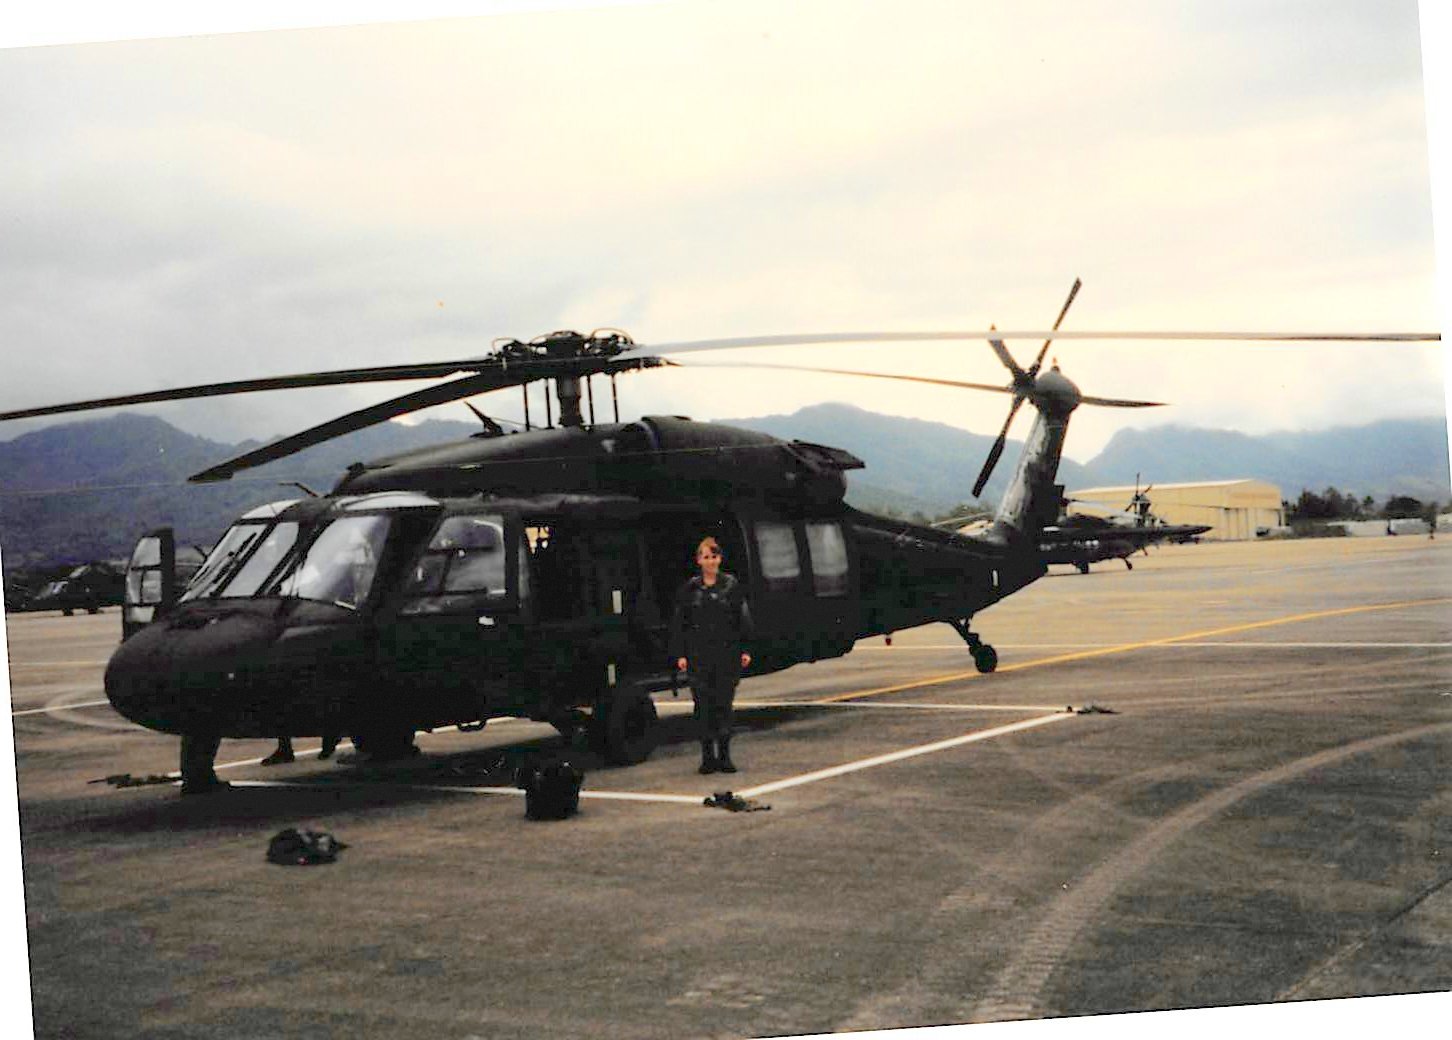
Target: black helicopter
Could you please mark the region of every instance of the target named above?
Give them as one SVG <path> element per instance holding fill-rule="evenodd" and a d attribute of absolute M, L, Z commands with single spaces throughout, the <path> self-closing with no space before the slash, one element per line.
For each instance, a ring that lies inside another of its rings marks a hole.
<path fill-rule="evenodd" d="M 649 693 L 674 681 L 663 643 L 673 592 L 690 570 L 691 549 L 704 534 L 716 535 L 730 568 L 746 583 L 757 625 L 750 675 L 846 654 L 861 637 L 945 621 L 963 637 L 980 672 L 994 671 L 998 654 L 969 627 L 973 615 L 1045 574 L 1038 535 L 1057 515 L 1064 487 L 1054 482 L 1070 417 L 1080 404 L 1141 408 L 1155 403 L 1085 396 L 1056 366 L 1041 368 L 1068 303 L 1049 332 L 987 334 L 1012 379 L 1007 386 L 894 375 L 884 377 L 1011 394 L 1010 414 L 972 490 L 978 496 L 1004 449 L 1009 426 L 1024 400 L 1038 413 L 993 521 L 969 536 L 860 512 L 844 503 L 845 473 L 864 464 L 847 451 L 674 416 L 620 422 L 613 379 L 695 350 L 812 342 L 963 339 L 983 333 L 854 333 L 710 341 L 643 348 L 619 331 L 554 333 L 529 342 L 506 340 L 480 359 L 301 374 L 152 392 L 0 414 L 0 420 L 138 403 L 284 388 L 465 375 L 358 411 L 211 467 L 190 479 L 208 482 L 413 410 L 541 380 L 552 380 L 560 417 L 526 433 L 506 434 L 490 419 L 473 439 L 352 465 L 330 493 L 264 505 L 235 521 L 178 597 L 168 532 L 143 537 L 131 559 L 125 620 L 128 634 L 105 670 L 106 694 L 118 713 L 144 726 L 183 736 L 183 787 L 204 790 L 216 782 L 210 767 L 221 737 L 351 736 L 361 754 L 381 760 L 410 754 L 415 731 L 453 725 L 470 730 L 497 716 L 525 716 L 589 738 L 612 763 L 640 762 L 653 750 L 655 709 Z M 1002 343 L 1005 336 L 1046 338 L 1031 367 L 1021 368 Z M 593 376 L 609 376 L 616 421 L 595 423 Z"/>
<path fill-rule="evenodd" d="M 1134 492 L 1124 510 L 1103 515 L 1067 511 L 1080 500 L 1069 498 L 1063 500 L 1064 511 L 1054 524 L 1045 528 L 1039 537 L 1042 558 L 1049 564 L 1070 564 L 1086 575 L 1092 563 L 1115 559 L 1121 560 L 1130 571 L 1134 567 L 1129 557 L 1138 552 L 1147 552 L 1148 546 L 1167 542 L 1179 544 L 1194 541 L 1211 529 L 1211 525 L 1170 524 L 1152 513 L 1148 493 L 1154 485 L 1140 489 L 1138 473 Z"/>
<path fill-rule="evenodd" d="M 120 605 L 122 601 L 124 574 L 119 562 L 98 561 L 73 567 L 65 576 L 47 583 L 38 590 L 28 602 L 27 610 L 60 610 L 64 616 L 72 616 L 76 610 L 84 610 L 90 614 L 97 614 L 103 607 Z"/>

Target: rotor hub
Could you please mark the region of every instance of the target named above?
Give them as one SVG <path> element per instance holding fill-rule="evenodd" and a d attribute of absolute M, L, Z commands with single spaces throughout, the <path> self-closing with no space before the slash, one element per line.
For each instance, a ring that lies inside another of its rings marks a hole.
<path fill-rule="evenodd" d="M 1082 395 L 1077 386 L 1060 371 L 1057 364 L 1035 378 L 1032 395 L 1036 405 L 1040 410 L 1058 417 L 1066 417 L 1081 403 Z"/>

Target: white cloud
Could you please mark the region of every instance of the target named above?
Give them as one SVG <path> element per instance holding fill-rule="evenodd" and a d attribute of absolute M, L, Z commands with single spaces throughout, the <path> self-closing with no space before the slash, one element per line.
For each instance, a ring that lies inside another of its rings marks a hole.
<path fill-rule="evenodd" d="M 9 233 L 0 261 L 0 337 L 42 362 L 0 388 L 0 408 L 256 374 L 478 355 L 494 337 L 612 324 L 650 341 L 787 331 L 1048 324 L 1074 275 L 1087 281 L 1069 327 L 1435 328 L 1424 121 L 1411 8 L 1347 3 L 1302 9 L 1144 4 L 855 4 L 615 6 L 429 23 L 0 52 L 0 129 L 15 146 L 0 162 Z M 1086 457 L 1119 425 L 1170 420 L 1262 430 L 1441 409 L 1429 351 L 1335 348 L 1325 352 L 1072 344 L 1055 349 L 1086 392 L 1174 401 L 1160 416 L 1079 415 L 1068 450 Z M 718 374 L 709 381 L 651 374 L 623 383 L 630 408 L 722 417 L 834 398 L 990 431 L 1001 423 L 1002 401 L 843 380 Z M 271 435 L 394 393 L 396 388 L 272 395 L 209 408 L 158 411 L 214 436 Z M 771 361 L 873 366 L 997 382 L 1004 374 L 984 346 L 905 351 L 780 351 Z"/>

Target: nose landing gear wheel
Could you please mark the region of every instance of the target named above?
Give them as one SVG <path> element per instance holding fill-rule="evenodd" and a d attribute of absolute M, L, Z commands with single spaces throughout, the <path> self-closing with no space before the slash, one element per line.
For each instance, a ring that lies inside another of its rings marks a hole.
<path fill-rule="evenodd" d="M 978 672 L 986 674 L 995 671 L 998 661 L 998 656 L 993 646 L 981 642 L 972 652 L 973 659 Z"/>

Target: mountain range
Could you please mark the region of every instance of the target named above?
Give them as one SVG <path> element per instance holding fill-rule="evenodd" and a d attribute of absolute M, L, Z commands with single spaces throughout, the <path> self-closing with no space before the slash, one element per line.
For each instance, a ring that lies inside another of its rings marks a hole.
<path fill-rule="evenodd" d="M 236 515 L 261 502 L 297 496 L 297 488 L 279 486 L 294 481 L 326 492 L 350 463 L 468 436 L 479 429 L 470 423 L 432 420 L 412 425 L 383 423 L 216 484 L 188 485 L 185 477 L 261 443 L 227 444 L 188 434 L 155 417 L 123 413 L 111 417 L 46 427 L 0 444 L 0 545 L 7 570 L 124 556 L 142 531 L 169 523 L 183 543 L 210 544 Z M 1119 431 L 1098 456 L 1084 464 L 1064 459 L 1059 476 L 1069 489 L 1096 485 L 1191 481 L 1250 477 L 1277 483 L 1286 499 L 1331 486 L 1380 501 L 1393 493 L 1445 502 L 1452 494 L 1445 423 L 1438 417 L 1253 436 L 1233 432 L 1175 426 Z M 722 421 L 783 437 L 833 445 L 857 454 L 868 466 L 849 474 L 848 501 L 869 511 L 939 515 L 964 501 L 994 438 L 942 424 L 881 414 L 832 402 L 793 413 Z M 1019 442 L 1011 442 L 984 495 L 996 500 L 1011 476 Z"/>

